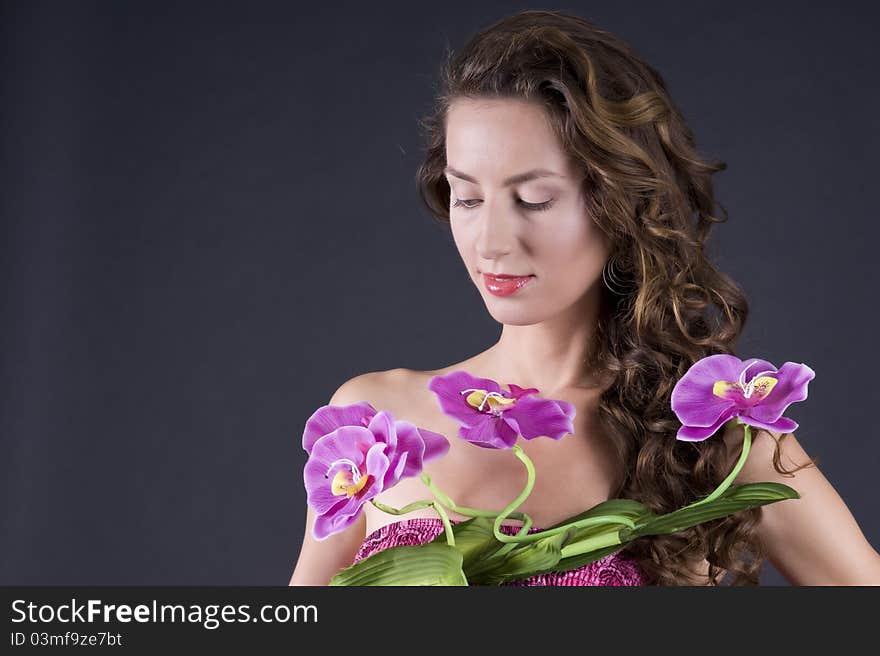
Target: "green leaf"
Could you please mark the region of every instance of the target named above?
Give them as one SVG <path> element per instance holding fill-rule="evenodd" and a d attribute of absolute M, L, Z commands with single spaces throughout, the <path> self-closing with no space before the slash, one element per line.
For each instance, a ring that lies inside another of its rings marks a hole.
<path fill-rule="evenodd" d="M 503 557 L 495 558 L 489 557 L 505 546 L 494 537 L 492 518 L 476 517 L 453 526 L 457 548 L 464 553 L 463 569 L 470 584 L 492 585 L 550 571 L 565 571 L 598 559 L 621 548 L 620 545 L 560 560 L 562 546 L 609 531 L 608 524 L 571 529 L 535 542 L 518 546 Z M 622 515 L 635 521 L 645 521 L 654 516 L 644 504 L 628 499 L 611 499 L 603 502 L 577 515 L 551 526 L 547 530 L 560 527 L 580 519 L 608 515 Z M 445 540 L 444 534 L 440 533 L 434 541 Z"/>
<path fill-rule="evenodd" d="M 648 507 L 641 503 L 634 500 L 626 499 L 611 499 L 600 503 L 585 511 L 579 514 L 564 520 L 555 525 L 547 528 L 551 529 L 582 519 L 603 515 L 623 515 L 635 521 L 647 521 L 653 514 Z M 588 527 L 584 530 L 592 531 L 596 527 Z"/>
<path fill-rule="evenodd" d="M 554 569 L 561 557 L 561 548 L 569 541 L 575 530 L 571 529 L 518 547 L 501 558 L 502 562 L 498 569 L 498 581 L 507 581 L 527 577 L 535 573 Z"/>
<path fill-rule="evenodd" d="M 561 559 L 553 571 L 567 571 L 578 568 L 605 557 L 618 551 L 623 548 L 624 544 L 618 544 L 581 554 Z"/>
<path fill-rule="evenodd" d="M 330 580 L 330 586 L 467 586 L 468 582 L 462 569 L 462 554 L 457 549 L 446 544 L 432 543 L 421 545 L 402 545 L 382 550 L 357 563 L 342 570 Z"/>
<path fill-rule="evenodd" d="M 463 555 L 462 569 L 470 584 L 485 585 L 492 585 L 501 580 L 505 580 L 504 576 L 512 567 L 511 562 L 518 568 L 526 566 L 521 563 L 523 556 L 514 557 L 517 549 L 521 550 L 525 547 L 517 547 L 503 557 L 489 558 L 506 546 L 494 536 L 494 518 L 484 517 L 474 517 L 452 526 L 456 544 L 455 548 Z M 440 533 L 431 543 L 445 543 L 445 533 Z M 544 561 L 550 559 L 556 561 L 559 557 L 544 553 L 539 556 Z M 559 542 L 565 537 L 565 533 L 558 536 L 550 536 Z"/>
<path fill-rule="evenodd" d="M 473 564 L 486 558 L 499 549 L 503 545 L 495 538 L 493 530 L 494 519 L 483 517 L 474 517 L 451 526 L 455 540 L 455 547 L 463 556 L 462 568 L 466 573 Z M 441 532 L 430 542 L 446 544 L 446 537 L 445 532 Z"/>
<path fill-rule="evenodd" d="M 465 572 L 471 584 L 484 585 L 496 585 L 513 580 L 525 578 L 537 573 L 555 570 L 560 559 L 562 548 L 568 544 L 576 530 L 571 529 L 528 543 L 521 544 L 502 556 L 490 559 L 485 558 L 473 563 Z"/>
<path fill-rule="evenodd" d="M 577 515 L 568 518 L 549 528 L 556 528 L 583 519 L 600 516 L 625 516 L 637 524 L 648 522 L 655 517 L 654 513 L 642 503 L 629 499 L 611 499 L 600 503 Z M 578 528 L 567 544 L 578 542 L 609 531 L 613 524 L 602 524 Z M 590 552 L 561 560 L 559 566 L 565 566 L 569 563 L 577 562 L 583 564 L 591 562 L 620 549 L 622 545 L 615 545 L 612 551 L 604 547 L 599 551 Z M 620 529 L 626 529 L 626 525 L 618 525 Z M 567 569 L 575 569 L 578 564 Z"/>
<path fill-rule="evenodd" d="M 649 521 L 655 517 L 654 513 L 642 503 L 629 499 L 611 499 L 600 503 L 585 511 L 569 518 L 549 528 L 554 528 L 583 519 L 600 516 L 621 515 L 630 519 L 638 525 Z M 609 530 L 609 524 L 580 527 L 572 537 L 571 542 L 579 541 L 605 531 Z"/>
<path fill-rule="evenodd" d="M 784 500 L 801 497 L 796 490 L 783 484 L 767 482 L 733 485 L 715 500 L 695 506 L 687 507 L 637 523 L 636 529 L 623 528 L 620 534 L 622 541 L 626 542 L 642 536 L 674 533 L 712 520 L 731 515 L 744 510 Z"/>
<path fill-rule="evenodd" d="M 799 494 L 788 486 L 776 483 L 754 483 L 729 487 L 717 500 L 694 507 L 681 509 L 665 515 L 655 515 L 645 505 L 626 499 L 615 499 L 604 502 L 585 512 L 561 522 L 558 526 L 583 518 L 603 514 L 626 515 L 636 522 L 638 528 L 634 530 L 620 526 L 620 544 L 613 545 L 562 559 L 547 571 L 567 571 L 578 568 L 617 552 L 628 542 L 641 536 L 672 533 L 747 509 L 792 498 L 799 498 Z M 573 544 L 606 531 L 610 528 L 606 525 L 579 529 L 566 544 Z M 543 572 L 533 571 L 529 575 Z"/>
<path fill-rule="evenodd" d="M 625 516 L 636 523 L 636 529 L 618 526 L 621 543 L 561 559 L 561 549 L 566 546 L 610 530 L 609 524 L 570 529 L 537 541 L 518 546 L 503 556 L 494 559 L 489 557 L 505 546 L 494 537 L 493 518 L 475 517 L 452 526 L 456 547 L 447 546 L 444 531 L 426 545 L 402 546 L 385 549 L 341 571 L 331 580 L 330 585 L 466 585 L 471 584 L 494 585 L 550 571 L 562 572 L 578 568 L 619 551 L 627 542 L 643 536 L 673 533 L 748 509 L 792 498 L 799 498 L 797 491 L 780 483 L 752 483 L 732 486 L 714 501 L 680 509 L 664 515 L 655 515 L 644 504 L 628 499 L 611 499 L 548 528 L 557 528 L 581 519 L 605 515 Z"/>

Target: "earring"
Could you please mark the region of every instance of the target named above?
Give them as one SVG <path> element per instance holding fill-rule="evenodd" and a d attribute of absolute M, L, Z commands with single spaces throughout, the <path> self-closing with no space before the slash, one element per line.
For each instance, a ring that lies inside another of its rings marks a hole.
<path fill-rule="evenodd" d="M 615 257 L 611 257 L 603 266 L 602 271 L 602 276 L 606 287 L 613 293 L 619 295 L 624 295 L 626 292 L 626 287 L 622 284 L 622 280 L 614 272 L 615 265 L 614 262 Z M 609 281 L 609 277 L 613 283 L 617 285 L 616 289 Z"/>

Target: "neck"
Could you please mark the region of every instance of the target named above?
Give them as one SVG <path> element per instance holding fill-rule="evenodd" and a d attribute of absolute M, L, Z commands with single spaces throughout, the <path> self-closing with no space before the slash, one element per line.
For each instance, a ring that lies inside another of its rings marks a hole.
<path fill-rule="evenodd" d="M 485 366 L 489 371 L 497 372 L 494 377 L 502 385 L 514 383 L 522 387 L 536 387 L 542 395 L 549 396 L 561 389 L 592 387 L 591 373 L 587 365 L 587 359 L 594 345 L 595 335 L 599 312 L 600 290 L 595 286 L 577 303 L 569 307 L 565 312 L 535 324 L 527 325 L 516 325 L 504 324 L 498 342 L 483 354 Z"/>

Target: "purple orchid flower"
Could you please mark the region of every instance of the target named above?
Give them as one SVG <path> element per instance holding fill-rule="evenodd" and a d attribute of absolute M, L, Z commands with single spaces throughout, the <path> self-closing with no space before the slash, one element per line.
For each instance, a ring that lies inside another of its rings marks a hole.
<path fill-rule="evenodd" d="M 456 371 L 431 378 L 427 387 L 436 394 L 443 412 L 463 424 L 459 429 L 459 437 L 475 445 L 486 448 L 505 449 L 513 447 L 520 435 L 526 440 L 544 436 L 557 439 L 574 432 L 572 421 L 576 413 L 574 406 L 566 401 L 545 399 L 533 396 L 540 391 L 535 388 L 524 389 L 514 384 L 509 384 L 509 392 L 504 391 L 498 383 L 493 380 L 471 376 L 465 371 Z"/>
<path fill-rule="evenodd" d="M 302 443 L 309 456 L 303 472 L 308 504 L 316 513 L 313 536 L 320 541 L 354 523 L 365 503 L 404 478 L 418 475 L 422 470 L 424 462 L 440 457 L 448 451 L 449 443 L 443 435 L 422 429 L 407 421 L 395 420 L 389 412 L 376 410 L 370 403 L 361 402 L 345 406 L 321 406 L 306 422 Z"/>
<path fill-rule="evenodd" d="M 798 428 L 796 421 L 780 416 L 791 403 L 807 399 L 807 385 L 815 376 L 815 372 L 804 363 L 785 362 L 779 370 L 770 362 L 756 358 L 744 362 L 735 356 L 727 354 L 717 354 L 703 358 L 692 365 L 675 386 L 671 395 L 671 407 L 683 425 L 677 433 L 677 440 L 701 441 L 712 435 L 725 423 L 735 417 L 741 422 L 757 428 L 780 432 L 792 432 Z"/>

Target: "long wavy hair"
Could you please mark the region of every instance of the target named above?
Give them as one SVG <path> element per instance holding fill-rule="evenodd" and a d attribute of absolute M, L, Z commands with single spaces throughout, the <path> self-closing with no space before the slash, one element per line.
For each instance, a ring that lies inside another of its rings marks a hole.
<path fill-rule="evenodd" d="M 749 316 L 746 296 L 734 280 L 711 264 L 704 248 L 711 226 L 728 220 L 727 211 L 714 198 L 711 175 L 726 168 L 726 163 L 707 161 L 696 152 L 694 137 L 659 74 L 618 37 L 577 16 L 556 11 L 526 9 L 478 31 L 457 53 L 448 47 L 432 112 L 419 121 L 427 149 L 417 175 L 420 196 L 433 217 L 448 226 L 450 189 L 443 171 L 446 165 L 445 130 L 447 110 L 455 98 L 518 98 L 539 103 L 545 110 L 555 133 L 579 172 L 589 213 L 612 242 L 609 270 L 613 290 L 604 284 L 599 321 L 587 365 L 605 381 L 598 414 L 605 436 L 613 442 L 624 476 L 611 496 L 636 499 L 658 513 L 670 512 L 712 492 L 729 473 L 732 461 L 721 438 L 692 442 L 674 439 L 681 424 L 670 408 L 671 389 L 695 361 L 715 353 L 731 354 Z M 621 549 L 639 563 L 654 585 L 692 584 L 695 564 L 707 559 L 709 584 L 720 585 L 726 571 L 733 585 L 757 585 L 765 553 L 755 530 L 763 511 L 759 506 L 670 535 L 641 537 Z M 773 465 L 779 473 L 790 475 L 811 463 L 789 471 L 780 466 L 780 441 L 776 441 Z"/>

